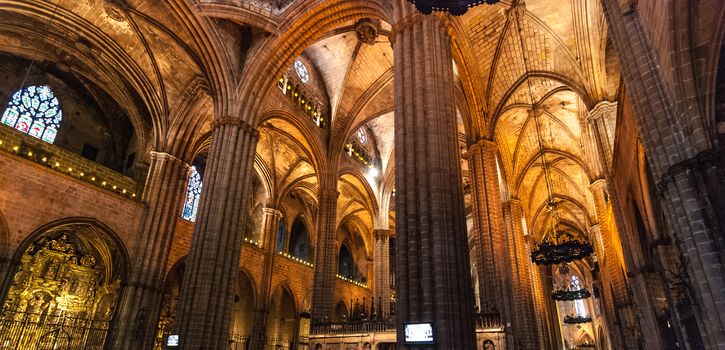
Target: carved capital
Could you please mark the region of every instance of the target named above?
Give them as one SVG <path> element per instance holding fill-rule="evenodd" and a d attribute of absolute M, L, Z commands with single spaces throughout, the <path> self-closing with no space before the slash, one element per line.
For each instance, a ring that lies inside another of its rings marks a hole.
<path fill-rule="evenodd" d="M 617 114 L 618 102 L 602 101 L 597 104 L 588 112 L 587 119 L 590 122 L 596 120 L 605 115 L 613 114 Z"/>
<path fill-rule="evenodd" d="M 173 163 L 177 165 L 187 167 L 185 168 L 190 168 L 190 165 L 181 159 L 174 156 L 166 152 L 156 151 L 150 151 L 150 155 L 153 162 L 162 161 Z"/>
<path fill-rule="evenodd" d="M 332 197 L 336 200 L 339 196 L 339 192 L 337 190 L 321 189 L 320 189 L 318 193 L 319 197 L 322 198 L 328 198 Z"/>
<path fill-rule="evenodd" d="M 390 236 L 391 230 L 387 229 L 374 229 L 373 232 L 374 237 L 375 241 L 383 240 L 387 240 Z"/>
<path fill-rule="evenodd" d="M 228 125 L 232 125 L 249 133 L 254 137 L 259 137 L 259 131 L 254 127 L 248 123 L 241 119 L 236 117 L 225 116 L 221 117 L 215 119 L 212 123 L 214 129 L 220 128 Z"/>
<path fill-rule="evenodd" d="M 281 219 L 282 217 L 282 212 L 279 210 L 272 208 L 265 207 L 261 209 L 263 210 L 264 215 L 269 216 L 275 217 L 277 219 Z"/>

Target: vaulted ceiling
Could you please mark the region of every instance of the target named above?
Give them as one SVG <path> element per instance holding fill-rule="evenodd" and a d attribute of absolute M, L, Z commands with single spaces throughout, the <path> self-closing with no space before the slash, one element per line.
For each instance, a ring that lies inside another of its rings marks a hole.
<path fill-rule="evenodd" d="M 257 167 L 263 170 L 276 197 L 295 187 L 314 197 L 320 173 L 327 175 L 330 163 L 360 126 L 370 130 L 381 165 L 380 176 L 370 179 L 360 175 L 335 174 L 344 201 L 338 207 L 354 212 L 360 208 L 388 210 L 383 198 L 390 198 L 394 166 L 393 125 L 393 46 L 390 42 L 390 2 L 381 0 L 350 2 L 334 0 L 58 0 L 0 1 L 0 50 L 25 57 L 71 65 L 72 73 L 97 83 L 124 108 L 145 148 L 171 147 L 182 134 L 192 148 L 204 144 L 196 140 L 208 137 L 209 124 L 222 100 L 234 100 L 235 90 L 250 79 L 270 73 L 249 71 L 261 67 L 289 66 L 289 57 L 303 56 L 316 66 L 330 99 L 331 129 L 311 131 L 289 121 L 295 113 L 261 123 Z M 514 0 L 475 7 L 462 17 L 450 18 L 458 90 L 463 98 L 458 102 L 467 143 L 481 137 L 494 139 L 499 144 L 500 166 L 510 194 L 523 202 L 530 225 L 536 232 L 551 219 L 542 207 L 549 197 L 545 178 L 550 178 L 552 195 L 561 203 L 561 216 L 585 231 L 595 215 L 587 186 L 600 172 L 587 145 L 586 110 L 598 101 L 614 99 L 618 85 L 618 66 L 607 57 L 606 25 L 598 1 Z M 378 24 L 377 38 L 367 43 L 357 38 L 356 24 L 366 17 Z M 309 44 L 299 49 L 284 39 L 296 31 L 315 30 L 308 18 L 318 19 L 320 31 L 303 38 Z M 278 107 L 280 97 L 270 85 L 257 98 L 275 102 L 264 105 Z M 352 14 L 334 21 L 326 11 L 343 7 Z M 205 134 L 199 135 L 180 132 L 181 124 Z M 374 213 L 364 214 L 360 220 L 372 225 Z M 545 160 L 549 176 L 542 171 Z"/>

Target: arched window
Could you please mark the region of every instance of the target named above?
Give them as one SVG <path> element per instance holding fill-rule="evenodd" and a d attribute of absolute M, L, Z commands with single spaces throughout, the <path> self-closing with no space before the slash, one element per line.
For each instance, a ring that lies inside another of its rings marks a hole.
<path fill-rule="evenodd" d="M 283 252 L 285 247 L 284 246 L 285 223 L 285 222 L 283 218 L 279 221 L 277 236 L 276 247 L 276 251 L 279 252 Z"/>
<path fill-rule="evenodd" d="M 199 172 L 197 171 L 196 166 L 192 166 L 190 172 L 187 190 L 187 194 L 182 215 L 182 218 L 193 222 L 195 221 L 197 213 L 202 186 L 201 176 Z"/>
<path fill-rule="evenodd" d="M 344 244 L 340 248 L 339 255 L 338 274 L 344 277 L 352 279 L 354 278 L 355 272 L 354 260 L 349 248 Z"/>
<path fill-rule="evenodd" d="M 309 234 L 306 226 L 298 216 L 293 223 L 290 233 L 289 250 L 290 254 L 306 261 L 310 261 L 311 255 L 311 243 Z"/>
<path fill-rule="evenodd" d="M 17 91 L 13 96 L 2 116 L 2 123 L 15 128 L 22 132 L 43 140 L 49 143 L 53 143 L 58 132 L 62 118 L 62 112 L 58 100 L 54 95 L 49 86 L 44 85 L 42 86 L 31 86 Z"/>

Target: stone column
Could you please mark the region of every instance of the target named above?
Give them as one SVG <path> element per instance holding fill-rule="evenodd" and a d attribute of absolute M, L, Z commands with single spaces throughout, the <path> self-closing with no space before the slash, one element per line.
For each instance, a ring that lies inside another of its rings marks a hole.
<path fill-rule="evenodd" d="M 493 141 L 482 140 L 470 147 L 466 155 L 469 166 L 471 183 L 473 229 L 474 233 L 472 243 L 476 261 L 476 271 L 478 275 L 480 312 L 487 315 L 497 314 L 503 325 L 512 321 L 510 309 L 511 300 L 508 263 L 510 259 L 508 250 L 506 232 L 504 225 L 501 198 L 496 161 L 497 146 Z"/>
<path fill-rule="evenodd" d="M 666 215 L 667 224 L 671 227 L 680 250 L 687 262 L 687 271 L 697 308 L 706 348 L 725 348 L 725 247 L 725 223 L 719 221 L 724 216 L 713 212 L 713 202 L 723 197 L 721 186 L 707 186 L 712 174 L 721 174 L 715 178 L 722 178 L 723 171 L 720 166 L 711 164 L 707 159 L 717 156 L 703 126 L 704 115 L 697 107 L 680 110 L 683 104 L 676 104 L 682 96 L 668 89 L 651 40 L 636 7 L 636 2 L 623 3 L 618 0 L 601 0 L 612 38 L 622 61 L 622 76 L 629 95 L 648 155 L 648 161 L 661 194 L 660 201 Z"/>
<path fill-rule="evenodd" d="M 151 152 L 151 163 L 141 200 L 147 205 L 146 212 L 135 241 L 136 253 L 126 286 L 115 320 L 116 324 L 111 339 L 115 349 L 143 349 L 153 345 L 162 299 L 169 254 L 174 236 L 176 223 L 181 214 L 189 171 L 188 165 L 183 161 L 167 153 L 159 152 Z"/>
<path fill-rule="evenodd" d="M 390 250 L 389 244 L 390 230 L 382 229 L 375 229 L 373 232 L 374 240 L 373 263 L 374 275 L 373 288 L 373 295 L 375 299 L 375 303 L 374 307 L 377 311 L 380 317 L 387 318 L 390 314 L 390 299 L 391 299 L 389 254 Z M 377 309 L 379 304 L 382 309 Z"/>
<path fill-rule="evenodd" d="M 252 329 L 251 348 L 256 349 L 260 349 L 264 348 L 264 341 L 266 333 L 266 326 L 270 297 L 273 271 L 276 254 L 276 241 L 277 233 L 282 214 L 279 210 L 271 208 L 263 208 L 262 231 L 262 236 L 264 251 L 263 271 L 260 289 L 256 302 L 254 319 Z"/>
<path fill-rule="evenodd" d="M 396 278 L 398 327 L 397 340 L 399 349 L 405 349 L 403 323 L 412 322 L 435 322 L 436 345 L 422 348 L 455 349 L 475 349 L 475 315 L 465 219 L 464 198 L 461 180 L 460 155 L 458 150 L 452 60 L 448 32 L 437 16 L 420 15 L 407 0 L 393 0 L 395 22 L 392 37 L 394 54 L 396 201 Z"/>
<path fill-rule="evenodd" d="M 214 121 L 214 129 L 199 210 L 191 244 L 187 267 L 184 276 L 179 304 L 177 329 L 180 336 L 180 348 L 188 350 L 207 349 L 226 349 L 228 345 L 229 327 L 231 315 L 235 281 L 238 273 L 242 241 L 243 214 L 250 187 L 254 153 L 259 135 L 258 131 L 240 119 L 231 117 L 221 117 Z"/>
<path fill-rule="evenodd" d="M 538 333 L 537 317 L 534 307 L 534 295 L 531 277 L 531 261 L 523 230 L 523 209 L 521 203 L 518 199 L 512 199 L 503 204 L 504 217 L 510 260 L 512 309 L 513 331 L 515 342 L 513 349 L 540 349 Z"/>
<path fill-rule="evenodd" d="M 317 233 L 313 295 L 312 306 L 312 318 L 314 322 L 323 322 L 331 320 L 334 305 L 334 290 L 338 253 L 336 249 L 336 222 L 337 200 L 340 194 L 335 190 L 329 190 L 321 189 L 318 196 L 319 203 L 317 219 Z"/>

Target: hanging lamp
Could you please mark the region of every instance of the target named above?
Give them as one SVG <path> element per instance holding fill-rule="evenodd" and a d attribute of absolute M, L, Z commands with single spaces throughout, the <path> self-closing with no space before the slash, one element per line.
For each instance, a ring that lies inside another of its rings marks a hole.
<path fill-rule="evenodd" d="M 588 323 L 592 322 L 592 318 L 590 316 L 582 315 L 567 315 L 569 316 L 565 316 L 563 322 L 567 324 L 577 324 Z"/>
<path fill-rule="evenodd" d="M 416 5 L 417 10 L 424 14 L 430 14 L 434 11 L 448 12 L 455 16 L 459 16 L 465 14 L 469 8 L 485 3 L 490 5 L 498 3 L 501 0 L 407 0 Z"/>
<path fill-rule="evenodd" d="M 592 295 L 587 288 L 582 288 L 578 290 L 557 290 L 552 293 L 552 298 L 556 301 L 572 301 L 585 299 L 590 297 Z"/>

